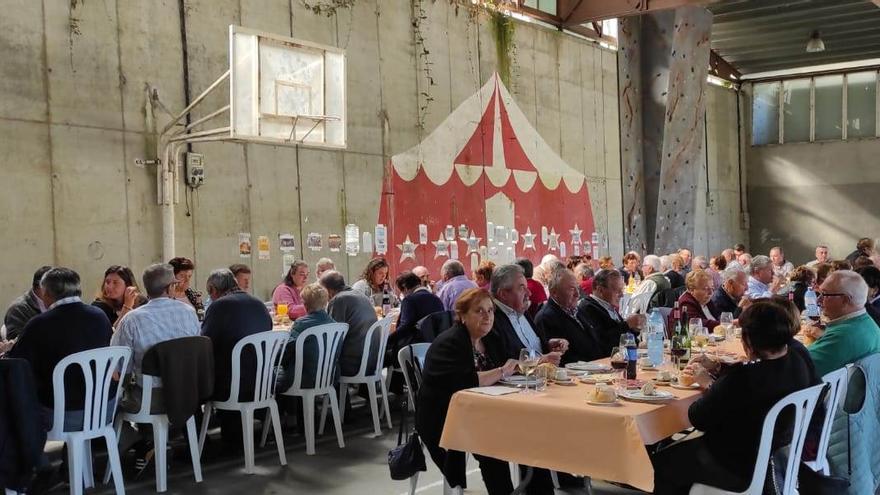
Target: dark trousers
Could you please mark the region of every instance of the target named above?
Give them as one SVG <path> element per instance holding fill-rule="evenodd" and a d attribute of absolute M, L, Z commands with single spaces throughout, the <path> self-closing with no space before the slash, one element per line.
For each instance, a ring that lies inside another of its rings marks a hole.
<path fill-rule="evenodd" d="M 472 455 L 478 461 L 483 481 L 489 495 L 509 495 L 514 489 L 510 474 L 509 463 L 501 460 L 477 454 Z M 434 462 L 440 469 L 449 484 L 453 487 L 460 486 L 466 489 L 465 466 L 465 454 L 458 451 L 448 451 L 436 445 L 429 445 L 426 441 L 425 445 Z M 528 495 L 553 495 L 554 491 L 549 470 L 537 468 L 533 468 L 533 476 L 526 490 Z M 528 468 L 521 465 L 521 476 L 525 476 Z"/>
<path fill-rule="evenodd" d="M 749 482 L 725 469 L 715 458 L 707 447 L 703 437 L 692 439 L 671 446 L 654 455 L 652 459 L 655 475 L 655 486 L 654 495 L 686 495 L 694 483 L 702 483 L 730 491 L 742 491 L 747 487 Z"/>

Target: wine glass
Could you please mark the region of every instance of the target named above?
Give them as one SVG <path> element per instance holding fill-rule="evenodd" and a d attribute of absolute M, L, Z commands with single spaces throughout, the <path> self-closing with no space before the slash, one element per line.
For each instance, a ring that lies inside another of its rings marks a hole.
<path fill-rule="evenodd" d="M 692 339 L 697 348 L 702 352 L 705 352 L 709 341 L 708 330 L 700 324 L 699 326 L 693 327 L 693 337 Z"/>
<path fill-rule="evenodd" d="M 732 338 L 733 322 L 733 314 L 730 312 L 722 312 L 719 319 L 720 325 L 723 329 L 725 339 L 728 339 Z"/>
<path fill-rule="evenodd" d="M 518 365 L 522 374 L 528 379 L 533 375 L 535 370 L 539 363 L 540 355 L 533 349 L 524 348 L 520 350 L 519 359 L 519 363 Z M 524 393 L 529 393 L 528 381 L 525 381 Z"/>
<path fill-rule="evenodd" d="M 625 376 L 627 365 L 626 347 L 622 346 L 612 348 L 611 359 L 610 363 L 615 372 L 614 376 L 615 376 L 614 380 L 616 387 L 620 390 L 625 389 Z M 622 340 L 625 338 L 622 335 Z"/>
<path fill-rule="evenodd" d="M 697 317 L 689 318 L 688 327 L 688 336 L 693 338 L 694 331 L 697 327 L 702 326 L 702 322 L 701 318 Z"/>

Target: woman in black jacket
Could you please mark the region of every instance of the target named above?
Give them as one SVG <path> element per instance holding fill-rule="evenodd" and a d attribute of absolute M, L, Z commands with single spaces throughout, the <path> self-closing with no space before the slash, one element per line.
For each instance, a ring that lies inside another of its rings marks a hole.
<path fill-rule="evenodd" d="M 451 487 L 466 487 L 464 452 L 448 451 L 439 446 L 448 408 L 452 395 L 461 390 L 479 386 L 488 386 L 513 373 L 518 361 L 510 359 L 503 363 L 494 362 L 487 352 L 481 339 L 492 329 L 494 318 L 494 306 L 490 294 L 482 289 L 475 288 L 463 292 L 456 302 L 456 325 L 437 336 L 428 350 L 422 375 L 423 379 L 419 391 L 416 419 L 416 428 L 435 463 L 440 469 Z M 490 495 L 510 494 L 513 490 L 507 462 L 474 454 L 479 462 L 484 481 Z"/>

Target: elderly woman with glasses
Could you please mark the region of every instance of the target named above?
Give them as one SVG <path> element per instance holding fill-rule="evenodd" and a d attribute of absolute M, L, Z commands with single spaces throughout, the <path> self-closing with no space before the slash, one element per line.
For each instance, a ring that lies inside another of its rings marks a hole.
<path fill-rule="evenodd" d="M 686 310 L 689 318 L 700 318 L 703 326 L 711 332 L 719 323 L 715 318 L 716 311 L 711 300 L 714 292 L 713 281 L 711 275 L 704 270 L 695 270 L 688 273 L 685 282 L 687 290 L 678 299 L 679 305 L 683 312 Z"/>

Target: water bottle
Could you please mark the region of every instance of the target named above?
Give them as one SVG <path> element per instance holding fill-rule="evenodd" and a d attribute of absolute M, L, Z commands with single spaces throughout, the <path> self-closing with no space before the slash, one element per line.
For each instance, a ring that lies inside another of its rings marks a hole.
<path fill-rule="evenodd" d="M 804 298 L 805 307 L 806 311 L 806 316 L 810 318 L 820 318 L 819 310 L 817 302 L 817 297 L 815 292 L 810 286 L 806 292 Z"/>
<path fill-rule="evenodd" d="M 652 366 L 657 367 L 663 364 L 663 343 L 665 334 L 662 316 L 658 311 L 652 311 L 648 318 L 647 346 L 648 352 L 648 358 Z"/>

